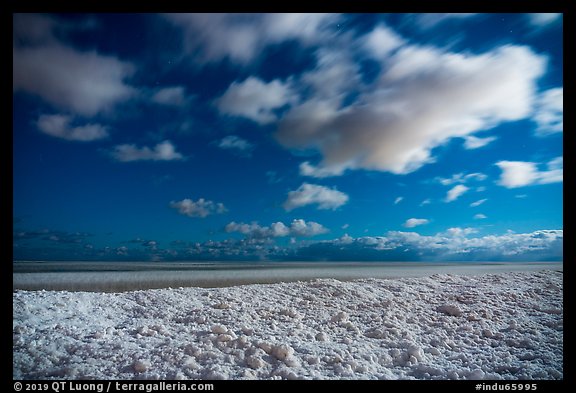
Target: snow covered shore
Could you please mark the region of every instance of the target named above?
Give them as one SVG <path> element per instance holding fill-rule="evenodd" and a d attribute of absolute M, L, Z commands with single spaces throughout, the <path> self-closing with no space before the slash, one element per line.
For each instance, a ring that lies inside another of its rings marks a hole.
<path fill-rule="evenodd" d="M 366 279 L 344 282 L 333 279 L 321 279 L 305 282 L 262 284 L 207 289 L 201 288 L 157 289 L 119 293 L 32 291 L 15 291 L 13 295 L 13 379 L 44 379 L 342 379 L 563 379 L 563 318 L 562 271 L 546 271 L 469 275 L 436 274 L 426 278 Z"/>

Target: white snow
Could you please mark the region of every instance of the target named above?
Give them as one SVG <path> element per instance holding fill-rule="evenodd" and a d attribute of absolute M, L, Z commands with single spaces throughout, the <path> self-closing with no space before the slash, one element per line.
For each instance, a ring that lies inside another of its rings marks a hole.
<path fill-rule="evenodd" d="M 201 288 L 155 289 L 118 293 L 47 291 L 15 291 L 13 295 L 13 378 L 18 379 L 485 379 L 563 379 L 563 272 L 548 271 L 514 272 L 471 276 L 443 274 L 415 278 L 367 279 L 345 282 L 332 279 L 321 279 L 304 282 L 247 285 L 222 288 Z"/>

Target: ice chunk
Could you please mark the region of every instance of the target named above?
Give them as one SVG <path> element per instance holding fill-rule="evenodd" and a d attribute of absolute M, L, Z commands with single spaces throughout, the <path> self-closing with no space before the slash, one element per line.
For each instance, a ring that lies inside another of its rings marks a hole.
<path fill-rule="evenodd" d="M 457 305 L 449 304 L 445 304 L 440 306 L 437 308 L 437 311 L 451 316 L 460 316 L 462 315 L 462 311 Z"/>
<path fill-rule="evenodd" d="M 227 332 L 228 330 L 225 326 L 217 324 L 213 325 L 212 325 L 211 329 L 212 333 L 219 334 L 223 334 Z"/>
<path fill-rule="evenodd" d="M 340 322 L 347 321 L 349 317 L 349 316 L 346 312 L 342 311 L 339 312 L 331 318 L 331 321 L 334 322 Z"/>
<path fill-rule="evenodd" d="M 139 359 L 134 362 L 133 367 L 134 371 L 141 373 L 146 371 L 151 367 L 151 363 L 149 360 L 143 359 Z"/>
<path fill-rule="evenodd" d="M 272 355 L 276 357 L 277 359 L 282 360 L 286 359 L 294 354 L 294 349 L 287 344 L 279 344 L 281 345 L 277 345 L 272 348 Z"/>

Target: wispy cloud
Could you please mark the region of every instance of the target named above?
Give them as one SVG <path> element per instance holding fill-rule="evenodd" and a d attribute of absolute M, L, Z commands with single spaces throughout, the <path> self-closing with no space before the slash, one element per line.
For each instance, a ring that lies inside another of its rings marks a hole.
<path fill-rule="evenodd" d="M 469 237 L 477 232 L 471 228 L 451 228 L 448 231 L 427 237 L 414 232 L 389 231 L 385 236 L 374 237 L 372 236 L 353 238 L 349 236 L 339 239 L 319 242 L 299 250 L 299 254 L 311 258 L 330 258 L 334 260 L 347 260 L 353 255 L 362 255 L 373 260 L 535 260 L 561 260 L 563 255 L 563 230 L 540 230 L 529 233 L 509 233 L 502 235 L 490 235 L 479 237 Z"/>
<path fill-rule="evenodd" d="M 206 200 L 203 198 L 201 198 L 196 201 L 187 198 L 180 201 L 174 201 L 170 202 L 169 206 L 177 210 L 179 214 L 185 215 L 189 217 L 197 217 L 204 218 L 210 215 L 217 214 L 222 214 L 227 212 L 226 207 L 221 203 L 216 203 L 210 200 Z"/>
<path fill-rule="evenodd" d="M 479 220 L 488 218 L 487 217 L 487 216 L 483 214 L 479 213 L 474 215 L 474 219 Z"/>
<path fill-rule="evenodd" d="M 431 199 L 427 198 L 428 199 L 423 200 L 420 204 L 419 206 L 421 207 L 426 205 L 431 204 Z"/>
<path fill-rule="evenodd" d="M 307 237 L 315 236 L 321 234 L 327 233 L 329 230 L 320 224 L 310 221 L 307 222 L 302 219 L 296 219 L 288 226 L 281 222 L 277 222 L 273 223 L 269 226 L 261 226 L 255 222 L 250 224 L 231 222 L 225 226 L 225 231 L 229 233 L 234 232 L 240 233 L 249 237 L 258 238 L 284 237 L 288 236 Z"/>
<path fill-rule="evenodd" d="M 495 137 L 486 137 L 482 138 L 473 136 L 467 136 L 463 138 L 465 139 L 464 147 L 469 150 L 476 149 L 483 147 L 498 139 Z"/>
<path fill-rule="evenodd" d="M 411 218 L 407 220 L 406 220 L 403 226 L 407 228 L 412 228 L 417 226 L 424 225 L 429 223 L 429 220 L 427 219 Z"/>
<path fill-rule="evenodd" d="M 289 211 L 301 207 L 309 205 L 317 205 L 319 209 L 331 209 L 333 210 L 347 203 L 349 199 L 348 195 L 340 191 L 323 186 L 308 183 L 304 183 L 296 190 L 288 192 L 288 197 L 283 206 L 285 210 Z"/>
<path fill-rule="evenodd" d="M 225 137 L 218 142 L 218 147 L 225 150 L 233 151 L 242 156 L 250 156 L 254 148 L 253 144 L 244 139 L 234 135 L 230 135 Z"/>
<path fill-rule="evenodd" d="M 536 27 L 545 27 L 551 24 L 562 18 L 562 13 L 531 13 L 526 15 L 530 24 Z"/>
<path fill-rule="evenodd" d="M 288 85 L 276 80 L 266 83 L 255 77 L 249 77 L 244 82 L 233 82 L 221 98 L 217 100 L 218 109 L 223 113 L 238 116 L 243 116 L 261 124 L 266 124 L 277 120 L 277 116 L 274 111 L 294 101 L 295 97 Z"/>
<path fill-rule="evenodd" d="M 264 14 L 236 14 L 179 13 L 165 15 L 166 19 L 183 29 L 185 50 L 194 57 L 197 62 L 210 62 L 228 59 L 238 64 L 246 64 L 255 58 L 267 45 L 280 43 L 287 40 L 296 40 L 303 45 L 311 45 L 327 39 L 332 36 L 330 26 L 335 26 L 335 22 L 341 17 L 337 14 L 324 14 L 320 13 L 306 14 L 286 13 Z"/>
<path fill-rule="evenodd" d="M 488 200 L 486 197 L 485 199 L 481 199 L 471 203 L 470 206 L 471 207 L 475 207 L 479 206 L 484 203 Z"/>
<path fill-rule="evenodd" d="M 13 89 L 37 96 L 57 108 L 67 110 L 79 115 L 92 116 L 109 111 L 116 105 L 136 96 L 138 91 L 125 81 L 136 72 L 135 66 L 112 56 L 100 54 L 95 51 L 80 51 L 64 44 L 57 39 L 53 29 L 58 25 L 54 18 L 42 15 L 27 16 L 17 13 L 14 17 L 15 27 L 15 44 L 13 50 Z M 29 45 L 32 40 L 35 45 Z"/>
<path fill-rule="evenodd" d="M 186 159 L 183 155 L 177 152 L 175 147 L 170 141 L 166 140 L 156 145 L 152 148 L 144 146 L 145 147 L 139 147 L 133 144 L 128 144 L 118 145 L 114 147 L 110 154 L 115 160 L 122 162 L 145 161 L 167 161 L 182 160 Z"/>
<path fill-rule="evenodd" d="M 72 126 L 73 120 L 71 116 L 55 114 L 51 115 L 41 115 L 36 123 L 39 130 L 48 135 L 55 137 L 72 141 L 88 142 L 107 138 L 109 134 L 106 127 L 99 124 L 91 124 Z"/>
<path fill-rule="evenodd" d="M 417 16 L 417 22 L 419 27 L 423 29 L 429 29 L 435 27 L 440 24 L 444 23 L 451 20 L 456 20 L 456 21 L 468 19 L 476 16 L 480 14 L 474 13 L 424 13 Z"/>
<path fill-rule="evenodd" d="M 188 102 L 185 92 L 185 88 L 182 86 L 173 86 L 169 87 L 161 88 L 152 93 L 151 100 L 156 103 L 162 105 L 179 107 L 184 105 Z"/>
<path fill-rule="evenodd" d="M 93 235 L 89 233 L 79 232 L 71 232 L 47 229 L 41 230 L 21 230 L 13 232 L 13 238 L 15 241 L 22 240 L 31 240 L 36 239 L 55 243 L 68 244 L 79 244 L 84 243 L 87 239 Z"/>
<path fill-rule="evenodd" d="M 394 200 L 394 204 L 396 205 L 401 202 L 404 198 L 400 196 L 398 197 Z"/>
<path fill-rule="evenodd" d="M 536 184 L 545 184 L 559 182 L 563 182 L 563 158 L 559 157 L 552 160 L 547 163 L 547 170 L 539 171 L 536 163 L 532 162 L 516 161 L 500 161 L 495 164 L 503 171 L 497 183 L 507 188 L 516 188 Z"/>
<path fill-rule="evenodd" d="M 467 191 L 469 190 L 469 187 L 462 185 L 463 184 L 458 184 L 452 188 L 448 191 L 445 200 L 445 202 L 450 202 L 454 201 Z"/>
<path fill-rule="evenodd" d="M 359 91 L 353 102 L 343 102 L 345 95 L 339 94 L 328 97 L 319 92 L 292 106 L 280 120 L 276 138 L 285 148 L 318 150 L 323 157 L 318 164 L 308 162 L 300 166 L 301 173 L 311 176 L 322 177 L 342 175 L 347 169 L 367 169 L 403 174 L 409 173 L 433 161 L 432 150 L 452 138 L 463 138 L 481 130 L 491 128 L 503 122 L 530 117 L 535 97 L 536 81 L 545 71 L 546 59 L 524 46 L 506 45 L 482 54 L 448 52 L 435 48 L 408 44 L 400 47 L 384 59 L 375 58 L 383 70 L 373 84 L 362 85 L 358 72 L 354 67 L 347 67 L 345 72 L 335 73 L 343 85 L 357 80 L 347 91 Z M 488 141 L 471 139 L 467 146 L 477 146 Z M 317 69 L 330 69 L 325 63 L 317 63 Z M 418 108 L 419 116 L 413 116 L 413 111 L 406 108 Z M 295 81 L 295 86 L 302 90 L 302 83 Z M 363 42 L 367 37 L 363 36 L 357 39 Z"/>
<path fill-rule="evenodd" d="M 436 179 L 443 185 L 450 185 L 459 183 L 464 184 L 471 180 L 482 181 L 488 178 L 484 173 L 472 173 L 468 174 L 462 173 L 458 173 L 453 175 L 449 178 L 444 178 L 440 177 Z"/>
<path fill-rule="evenodd" d="M 392 51 L 404 45 L 406 41 L 394 31 L 384 25 L 379 25 L 364 37 L 362 48 L 367 51 L 375 58 L 383 60 L 390 55 Z"/>
<path fill-rule="evenodd" d="M 541 93 L 537 102 L 536 112 L 533 118 L 536 122 L 538 126 L 536 130 L 536 135 L 541 136 L 545 136 L 556 133 L 563 132 L 563 88 L 554 88 Z"/>

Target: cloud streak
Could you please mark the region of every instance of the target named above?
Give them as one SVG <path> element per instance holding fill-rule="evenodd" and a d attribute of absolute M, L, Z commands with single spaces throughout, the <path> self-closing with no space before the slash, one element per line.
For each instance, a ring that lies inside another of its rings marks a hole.
<path fill-rule="evenodd" d="M 312 221 L 307 222 L 302 219 L 296 219 L 288 226 L 281 222 L 277 222 L 273 223 L 269 226 L 260 226 L 258 223 L 254 222 L 250 224 L 231 222 L 225 226 L 225 231 L 228 233 L 237 232 L 251 238 L 270 238 L 291 236 L 300 237 L 311 237 L 329 232 L 329 230 L 320 224 Z"/>
<path fill-rule="evenodd" d="M 253 60 L 266 46 L 283 42 L 289 40 L 296 40 L 302 45 L 314 45 L 331 37 L 331 28 L 339 18 L 339 14 L 325 14 L 321 13 L 307 14 L 286 13 L 264 14 L 210 14 L 206 13 L 198 14 L 177 13 L 163 15 L 167 20 L 182 29 L 186 51 L 200 62 L 213 62 L 227 59 L 235 63 L 244 65 Z"/>
<path fill-rule="evenodd" d="M 531 13 L 527 14 L 528 20 L 531 25 L 535 27 L 546 27 L 550 25 L 558 20 L 562 17 L 562 13 Z"/>
<path fill-rule="evenodd" d="M 405 44 L 383 60 L 378 60 L 383 71 L 373 83 L 363 86 L 356 84 L 359 93 L 353 102 L 343 106 L 342 96 L 327 98 L 318 94 L 291 108 L 280 120 L 276 138 L 285 148 L 317 150 L 323 159 L 317 165 L 307 162 L 300 169 L 304 175 L 323 177 L 340 175 L 349 169 L 366 169 L 402 174 L 409 173 L 436 159 L 431 155 L 432 149 L 456 137 L 465 138 L 478 131 L 488 129 L 504 122 L 522 119 L 530 116 L 535 98 L 536 81 L 545 71 L 546 59 L 524 46 L 507 45 L 479 55 L 446 52 L 436 48 Z M 468 147 L 477 147 L 488 142 L 486 139 L 468 139 Z M 342 73 L 342 82 L 354 80 L 354 74 Z M 326 64 L 318 64 L 318 68 L 326 68 Z"/>
<path fill-rule="evenodd" d="M 110 111 L 116 105 L 136 96 L 138 91 L 125 82 L 134 73 L 136 68 L 131 64 L 110 56 L 102 55 L 94 51 L 81 52 L 58 43 L 51 43 L 45 46 L 25 47 L 14 46 L 13 53 L 13 91 L 18 92 L 23 92 L 37 96 L 57 108 L 70 111 L 83 116 L 91 116 Z"/>
<path fill-rule="evenodd" d="M 464 137 L 464 141 L 465 139 L 464 147 L 469 150 L 476 149 L 483 147 L 489 144 L 497 139 L 496 137 L 489 137 L 481 138 L 473 136 L 468 136 Z"/>
<path fill-rule="evenodd" d="M 53 115 L 41 115 L 36 123 L 37 126 L 40 131 L 46 134 L 54 137 L 72 141 L 88 142 L 107 138 L 109 134 L 106 127 L 99 124 L 88 124 L 80 126 L 72 126 L 72 117 L 64 115 L 55 114 Z"/>
<path fill-rule="evenodd" d="M 407 220 L 406 221 L 403 225 L 404 227 L 409 228 L 415 228 L 413 227 L 424 225 L 429 223 L 429 220 L 427 219 L 411 218 Z"/>
<path fill-rule="evenodd" d="M 283 206 L 285 210 L 290 211 L 297 208 L 309 205 L 317 205 L 317 209 L 326 210 L 330 209 L 334 210 L 342 206 L 347 203 L 349 199 L 348 195 L 340 191 L 323 186 L 308 183 L 304 183 L 296 190 L 288 192 L 288 197 Z"/>
<path fill-rule="evenodd" d="M 145 147 L 139 147 L 133 144 L 128 144 L 118 145 L 114 147 L 110 154 L 115 160 L 122 162 L 147 161 L 173 161 L 182 160 L 186 159 L 183 155 L 177 152 L 175 147 L 170 141 L 166 140 L 156 145 L 152 148 L 144 146 Z"/>
<path fill-rule="evenodd" d="M 469 187 L 465 186 L 461 184 L 458 184 L 452 188 L 448 191 L 445 200 L 445 202 L 451 202 L 456 200 L 463 194 L 469 190 Z"/>
<path fill-rule="evenodd" d="M 417 20 L 418 26 L 423 29 L 429 29 L 435 27 L 440 24 L 444 23 L 448 21 L 459 21 L 470 18 L 480 15 L 477 13 L 425 13 L 418 15 Z"/>
<path fill-rule="evenodd" d="M 298 255 L 312 259 L 322 257 L 334 260 L 347 260 L 353 255 L 363 255 L 366 259 L 377 260 L 488 260 L 561 260 L 563 256 L 563 230 L 540 230 L 529 233 L 494 235 L 490 235 L 478 237 L 469 237 L 476 232 L 469 228 L 451 228 L 451 230 L 431 236 L 426 236 L 413 232 L 389 231 L 386 236 L 353 238 L 349 236 L 345 238 L 320 242 L 311 245 L 298 251 Z"/>
<path fill-rule="evenodd" d="M 537 164 L 533 162 L 515 161 L 499 161 L 496 164 L 502 171 L 498 184 L 507 188 L 517 188 L 531 185 L 555 183 L 563 181 L 563 158 L 559 157 L 552 160 L 547 163 L 547 170 L 542 171 L 538 170 Z"/>
<path fill-rule="evenodd" d="M 236 82 L 232 83 L 222 97 L 217 100 L 217 106 L 221 113 L 237 116 L 242 116 L 252 120 L 260 124 L 267 124 L 277 120 L 277 117 L 274 111 L 294 101 L 295 97 L 288 85 L 278 80 L 274 80 L 267 83 L 255 77 L 250 77 L 240 83 Z"/>
<path fill-rule="evenodd" d="M 222 214 L 227 212 L 227 208 L 221 203 L 216 203 L 210 200 L 206 200 L 203 198 L 199 198 L 197 202 L 187 198 L 180 201 L 171 201 L 169 205 L 172 208 L 176 209 L 178 213 L 192 218 L 197 217 L 204 218 L 210 215 L 217 214 Z"/>
<path fill-rule="evenodd" d="M 234 135 L 229 135 L 220 140 L 217 146 L 222 149 L 231 151 L 243 156 L 250 156 L 254 147 L 254 145 L 244 139 Z"/>
<path fill-rule="evenodd" d="M 471 207 L 475 207 L 479 206 L 484 203 L 488 200 L 486 197 L 485 199 L 481 199 L 471 203 L 470 206 Z"/>
<path fill-rule="evenodd" d="M 552 134 L 563 132 L 563 88 L 554 88 L 541 93 L 537 102 L 537 107 L 534 119 L 538 126 L 536 130 L 536 135 L 541 136 L 546 136 Z"/>
<path fill-rule="evenodd" d="M 179 107 L 185 105 L 187 101 L 185 93 L 185 88 L 182 86 L 173 86 L 159 89 L 152 94 L 151 98 L 152 102 L 162 105 Z"/>

